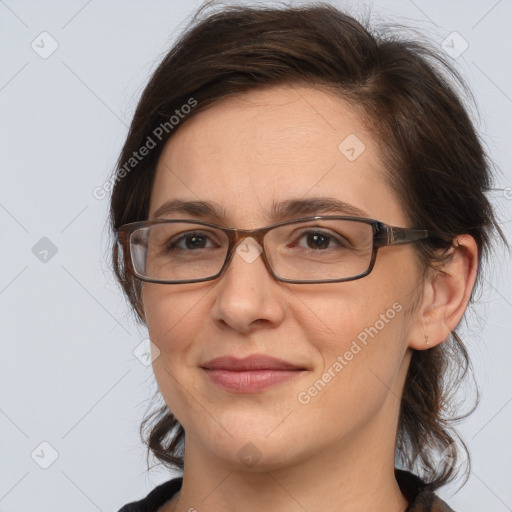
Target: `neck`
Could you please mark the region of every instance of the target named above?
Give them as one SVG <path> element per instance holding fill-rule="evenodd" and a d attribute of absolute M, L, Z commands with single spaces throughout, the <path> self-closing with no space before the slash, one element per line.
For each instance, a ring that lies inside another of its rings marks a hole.
<path fill-rule="evenodd" d="M 371 510 L 390 512 L 404 512 L 408 505 L 398 486 L 394 474 L 395 438 L 384 440 L 381 432 L 394 432 L 397 428 L 378 422 L 372 425 L 366 425 L 349 439 L 343 439 L 335 448 L 331 445 L 309 457 L 292 461 L 286 466 L 273 467 L 268 465 L 256 472 L 257 464 L 251 469 L 243 469 L 204 452 L 191 435 L 186 439 L 183 484 L 179 499 L 168 508 L 174 512 L 200 511 L 217 512 L 229 510 L 243 510 L 247 512 L 259 512 L 264 509 L 279 512 L 296 512 L 304 510 L 321 510 L 325 512 L 364 512 Z"/>

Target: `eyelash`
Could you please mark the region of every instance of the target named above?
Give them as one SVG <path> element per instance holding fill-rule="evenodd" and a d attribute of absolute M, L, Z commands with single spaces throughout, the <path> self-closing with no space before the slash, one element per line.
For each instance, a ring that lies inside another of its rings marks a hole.
<path fill-rule="evenodd" d="M 299 241 L 311 234 L 327 237 L 330 239 L 329 242 L 333 241 L 340 247 L 346 247 L 347 243 L 343 244 L 340 239 L 341 237 L 337 237 L 334 235 L 321 230 L 316 230 L 310 229 L 302 232 L 294 239 L 293 243 L 296 244 L 293 246 L 298 246 L 297 241 Z M 194 249 L 184 249 L 177 246 L 188 238 L 197 237 L 204 237 L 211 241 L 211 239 L 208 234 L 203 233 L 199 232 L 190 232 L 180 235 L 176 240 L 170 240 L 166 245 L 166 249 L 169 250 L 175 249 L 177 248 L 185 251 L 187 250 L 191 251 Z"/>

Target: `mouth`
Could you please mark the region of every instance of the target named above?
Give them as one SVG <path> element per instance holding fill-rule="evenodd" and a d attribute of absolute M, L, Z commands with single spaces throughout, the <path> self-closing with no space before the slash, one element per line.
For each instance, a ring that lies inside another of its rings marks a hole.
<path fill-rule="evenodd" d="M 250 393 L 262 391 L 296 378 L 308 370 L 304 367 L 283 360 L 261 355 L 253 355 L 243 359 L 239 359 L 229 356 L 219 357 L 200 366 L 212 382 L 225 390 L 240 393 Z"/>

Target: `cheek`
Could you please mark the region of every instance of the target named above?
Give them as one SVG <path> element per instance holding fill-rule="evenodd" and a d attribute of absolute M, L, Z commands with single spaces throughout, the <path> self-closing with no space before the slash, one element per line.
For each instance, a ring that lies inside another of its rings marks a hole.
<path fill-rule="evenodd" d="M 201 303 L 209 290 L 198 290 L 192 291 L 189 284 L 186 291 L 176 284 L 171 291 L 167 285 L 145 283 L 142 290 L 142 299 L 144 306 L 147 326 L 151 341 L 164 353 L 171 351 L 175 352 L 183 347 L 179 345 L 197 336 L 197 330 L 204 321 L 204 313 L 201 309 Z"/>
<path fill-rule="evenodd" d="M 389 334 L 403 319 L 405 297 L 401 290 L 386 284 L 377 284 L 370 274 L 366 279 L 366 283 L 361 280 L 343 283 L 336 287 L 327 288 L 314 294 L 303 296 L 303 301 L 310 311 L 302 325 L 306 335 L 310 332 L 318 338 L 318 342 L 322 344 L 322 336 L 324 346 L 326 350 L 342 349 L 353 340 L 357 339 L 363 344 L 367 341 L 377 336 L 385 338 L 384 334 Z"/>
<path fill-rule="evenodd" d="M 302 390 L 304 401 L 310 400 L 314 408 L 318 408 L 318 414 L 330 403 L 336 402 L 340 414 L 357 410 L 356 415 L 365 410 L 378 408 L 388 393 L 395 385 L 395 380 L 400 370 L 407 347 L 407 325 L 405 297 L 396 287 L 378 286 L 370 278 L 364 283 L 346 283 L 335 292 L 322 293 L 322 302 L 310 301 L 310 309 L 322 320 L 323 330 L 314 330 L 303 322 L 302 328 L 310 345 L 314 346 L 321 362 L 317 371 L 311 381 L 311 388 Z"/>
<path fill-rule="evenodd" d="M 159 354 L 153 361 L 153 370 L 158 387 L 165 402 L 182 425 L 189 426 L 188 412 L 194 402 L 190 396 L 199 396 L 196 384 L 194 362 L 194 350 L 197 340 L 203 338 L 199 331 L 204 323 L 204 311 L 201 312 L 201 302 L 207 292 L 203 291 L 194 293 L 190 293 L 190 284 L 188 291 L 178 290 L 176 285 L 172 291 L 164 285 L 145 283 L 142 292 L 142 298 L 146 315 L 146 323 L 151 342 L 158 347 Z"/>

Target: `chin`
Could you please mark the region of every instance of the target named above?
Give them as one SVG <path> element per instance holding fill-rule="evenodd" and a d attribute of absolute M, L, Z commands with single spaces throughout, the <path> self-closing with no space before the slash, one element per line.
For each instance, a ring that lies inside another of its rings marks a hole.
<path fill-rule="evenodd" d="M 294 442 L 284 444 L 277 438 L 273 440 L 262 438 L 240 437 L 235 437 L 227 439 L 225 444 L 216 444 L 211 446 L 211 450 L 217 460 L 223 460 L 226 466 L 232 471 L 242 471 L 250 473 L 260 473 L 278 470 L 289 466 L 293 466 L 300 462 L 300 460 L 308 458 L 305 447 Z M 300 448 L 300 452 L 295 451 Z"/>
<path fill-rule="evenodd" d="M 312 439 L 319 439 L 314 434 L 310 435 L 301 430 L 305 427 L 290 421 L 293 414 L 285 422 L 286 414 L 278 418 L 273 418 L 262 419 L 260 410 L 260 418 L 255 414 L 243 414 L 239 412 L 229 420 L 229 415 L 225 414 L 218 418 L 218 422 L 211 420 L 208 434 L 203 425 L 196 425 L 195 429 L 203 439 L 203 444 L 215 458 L 223 460 L 233 470 L 246 470 L 252 472 L 257 472 L 274 470 L 299 463 L 315 453 L 321 447 L 315 446 L 310 446 Z"/>

